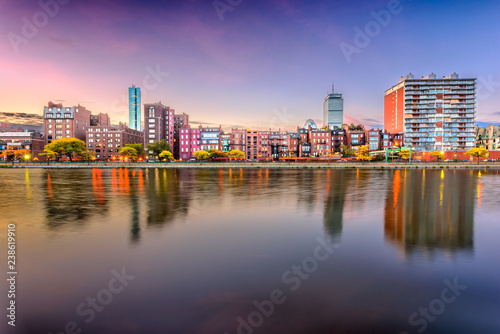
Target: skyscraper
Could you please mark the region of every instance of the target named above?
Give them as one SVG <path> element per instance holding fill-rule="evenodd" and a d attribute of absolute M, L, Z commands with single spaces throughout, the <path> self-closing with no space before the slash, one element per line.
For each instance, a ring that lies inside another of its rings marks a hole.
<path fill-rule="evenodd" d="M 384 111 L 384 128 L 390 132 L 404 132 L 406 146 L 410 146 L 415 150 L 467 150 L 475 146 L 476 85 L 476 78 L 459 79 L 459 75 L 455 73 L 439 79 L 434 73 L 416 80 L 412 74 L 400 78 L 399 83 L 385 92 Z"/>
<path fill-rule="evenodd" d="M 133 85 L 129 89 L 129 128 L 136 130 L 141 131 L 141 95 L 140 88 Z"/>
<path fill-rule="evenodd" d="M 343 99 L 342 94 L 333 92 L 335 91 L 332 85 L 332 92 L 326 96 L 324 101 L 323 120 L 323 126 L 328 126 L 328 129 L 333 129 L 335 126 L 340 128 L 343 123 Z"/>

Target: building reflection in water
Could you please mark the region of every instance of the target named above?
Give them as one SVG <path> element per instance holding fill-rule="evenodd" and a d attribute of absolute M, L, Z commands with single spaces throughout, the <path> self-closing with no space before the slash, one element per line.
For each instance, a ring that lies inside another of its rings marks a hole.
<path fill-rule="evenodd" d="M 385 203 L 385 238 L 387 242 L 394 244 L 408 252 L 420 249 L 431 250 L 472 250 L 473 244 L 474 199 L 471 195 L 476 188 L 477 178 L 467 175 L 468 171 L 458 170 L 447 171 L 425 170 L 396 170 L 390 172 L 392 181 L 387 192 Z"/>
<path fill-rule="evenodd" d="M 188 211 L 190 191 L 184 191 L 181 188 L 181 181 L 188 182 L 193 176 L 193 171 L 184 171 L 180 172 L 173 169 L 145 169 L 146 179 L 145 189 L 148 209 L 147 216 L 147 225 L 163 225 L 171 223 L 176 215 L 186 215 Z M 183 175 L 180 179 L 179 174 Z"/>
<path fill-rule="evenodd" d="M 46 218 L 47 226 L 52 229 L 59 228 L 68 224 L 75 226 L 85 223 L 90 216 L 95 215 L 105 215 L 108 209 L 108 201 L 105 195 L 105 189 L 101 173 L 93 171 L 91 179 L 89 176 L 89 171 L 84 169 L 68 169 L 55 172 L 46 171 L 41 175 L 45 181 L 44 183 L 46 194 L 44 198 L 46 213 Z"/>
<path fill-rule="evenodd" d="M 343 217 L 347 191 L 349 190 L 353 179 L 356 176 L 350 171 L 342 169 L 336 170 L 328 170 L 326 177 L 326 197 L 324 205 L 324 224 L 325 232 L 335 240 L 333 241 L 339 241 L 342 232 L 343 224 Z"/>

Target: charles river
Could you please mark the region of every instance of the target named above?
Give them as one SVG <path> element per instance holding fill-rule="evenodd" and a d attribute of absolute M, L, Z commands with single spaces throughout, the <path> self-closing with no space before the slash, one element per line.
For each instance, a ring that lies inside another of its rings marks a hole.
<path fill-rule="evenodd" d="M 395 333 L 469 333 L 500 334 L 500 171 L 493 169 L 360 170 L 354 169 L 134 169 L 0 169 L 0 242 L 3 255 L 2 270 L 7 273 L 7 225 L 16 224 L 17 264 L 16 327 L 9 326 L 4 314 L 0 333 L 87 333 L 91 334 L 128 333 L 201 333 L 205 334 L 264 333 Z M 5 313 L 7 289 L 3 288 L 1 301 Z"/>

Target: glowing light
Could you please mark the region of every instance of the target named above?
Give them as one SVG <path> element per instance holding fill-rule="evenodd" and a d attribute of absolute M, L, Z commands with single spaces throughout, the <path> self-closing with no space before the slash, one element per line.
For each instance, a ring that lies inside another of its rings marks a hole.
<path fill-rule="evenodd" d="M 393 185 L 394 203 L 394 208 L 396 208 L 398 201 L 399 194 L 401 185 L 401 175 L 399 170 L 396 170 L 394 177 Z"/>

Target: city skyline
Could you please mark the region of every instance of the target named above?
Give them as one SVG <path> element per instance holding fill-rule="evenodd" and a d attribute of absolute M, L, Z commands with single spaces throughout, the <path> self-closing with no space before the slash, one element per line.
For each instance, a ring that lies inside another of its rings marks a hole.
<path fill-rule="evenodd" d="M 5 95 L 0 112 L 39 113 L 49 100 L 73 106 L 79 103 L 95 113 L 108 113 L 113 120 L 128 122 L 128 88 L 132 83 L 141 88 L 142 104 L 159 102 L 191 117 L 191 123 L 221 124 L 224 128 L 239 127 L 267 129 L 281 123 L 283 128 L 293 128 L 310 118 L 321 124 L 324 97 L 334 79 L 336 88 L 344 97 L 344 121 L 364 124 L 368 127 L 383 127 L 383 110 L 384 91 L 391 87 L 396 79 L 411 72 L 420 77 L 433 72 L 443 76 L 457 71 L 463 77 L 478 77 L 477 122 L 497 123 L 500 119 L 498 90 L 500 86 L 500 71 L 494 66 L 499 47 L 490 41 L 496 37 L 495 27 L 484 27 L 500 5 L 489 0 L 479 5 L 460 1 L 443 1 L 438 4 L 428 1 L 359 1 L 355 4 L 310 2 L 304 5 L 293 1 L 271 1 L 263 4 L 235 0 L 230 8 L 225 1 L 213 2 L 190 1 L 180 4 L 170 2 L 148 1 L 140 4 L 112 1 L 82 3 L 46 1 L 45 11 L 39 4 L 22 2 L 1 5 L 3 10 L 10 13 L 0 24 L 4 38 L 0 44 L 4 60 L 1 70 L 3 79 L 1 88 Z M 457 53 L 457 45 L 469 45 Z M 30 23 L 35 28 L 28 36 Z M 401 47 L 392 47 L 396 41 Z"/>

